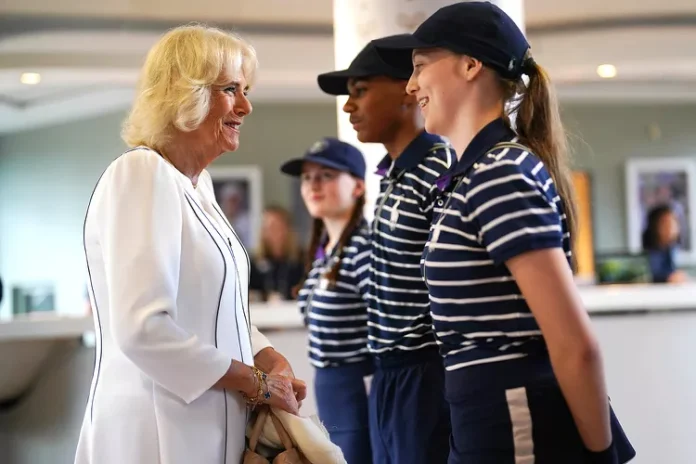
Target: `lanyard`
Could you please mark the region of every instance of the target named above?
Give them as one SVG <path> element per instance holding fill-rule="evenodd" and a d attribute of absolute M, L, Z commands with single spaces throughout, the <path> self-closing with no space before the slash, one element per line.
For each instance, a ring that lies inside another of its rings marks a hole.
<path fill-rule="evenodd" d="M 441 210 L 440 215 L 433 229 L 433 233 L 428 247 L 430 250 L 439 238 L 441 224 L 446 216 L 445 212 L 451 201 L 454 193 L 460 186 L 463 182 L 464 178 L 468 171 L 468 170 L 459 177 L 444 205 Z M 513 142 L 500 142 L 487 151 L 483 156 L 486 156 L 494 151 L 503 148 L 517 148 L 527 152 L 531 152 L 529 148 L 523 145 Z"/>
<path fill-rule="evenodd" d="M 377 234 L 379 227 L 379 218 L 381 217 L 381 213 L 389 196 L 397 184 L 405 174 L 406 170 L 402 170 L 390 180 L 386 190 L 376 209 L 372 226 L 372 230 L 373 234 Z M 398 200 L 393 206 L 393 208 L 398 208 Z"/>

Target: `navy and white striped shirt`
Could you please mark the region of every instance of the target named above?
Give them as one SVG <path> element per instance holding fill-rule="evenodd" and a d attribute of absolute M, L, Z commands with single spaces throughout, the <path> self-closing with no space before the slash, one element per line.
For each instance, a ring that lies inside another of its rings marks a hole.
<path fill-rule="evenodd" d="M 428 244 L 423 252 L 423 273 L 429 289 L 432 315 L 437 338 L 447 371 L 455 371 L 470 366 L 509 360 L 536 354 L 546 355 L 546 346 L 538 326 L 516 283 L 505 265 L 506 260 L 532 250 L 562 247 L 570 260 L 569 234 L 562 204 L 548 171 L 537 157 L 519 146 L 491 149 L 500 142 L 517 141 L 514 132 L 500 119 L 490 123 L 474 138 L 456 166 L 437 183 L 444 190 L 445 208 L 434 223 Z"/>
<path fill-rule="evenodd" d="M 326 254 L 320 249 L 308 277 L 299 293 L 298 299 L 300 310 L 307 318 L 309 332 L 308 351 L 311 364 L 318 368 L 333 367 L 367 360 L 369 356 L 367 345 L 367 293 L 369 288 L 370 248 L 370 230 L 365 223 L 361 228 L 355 231 L 340 256 L 335 256 L 333 250 Z M 336 287 L 328 288 L 328 281 L 322 278 L 323 274 L 328 273 L 338 259 L 341 260 Z M 307 311 L 307 300 L 310 306 Z"/>
<path fill-rule="evenodd" d="M 427 240 L 433 216 L 437 194 L 436 179 L 450 167 L 454 158 L 450 148 L 441 138 L 422 132 L 393 163 L 387 155 L 378 166 L 378 173 L 385 177 L 380 181 L 380 194 L 377 200 L 372 228 L 372 248 L 369 310 L 369 349 L 376 357 L 435 346 L 427 289 L 420 271 L 420 259 Z"/>

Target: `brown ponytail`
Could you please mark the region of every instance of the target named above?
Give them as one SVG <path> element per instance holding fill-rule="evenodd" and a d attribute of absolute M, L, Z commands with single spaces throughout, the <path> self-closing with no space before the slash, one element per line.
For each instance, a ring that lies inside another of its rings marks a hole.
<path fill-rule="evenodd" d="M 365 196 L 363 193 L 356 201 L 349 221 L 343 230 L 336 246 L 336 251 L 333 255 L 339 258 L 327 273 L 322 276 L 328 280 L 329 284 L 329 288 L 333 288 L 336 284 L 339 274 L 343 249 L 350 239 L 355 230 L 360 226 L 364 219 Z M 292 292 L 296 295 L 299 293 L 310 273 L 317 251 L 321 245 L 321 241 L 325 232 L 325 228 L 322 220 L 318 218 L 314 218 L 312 225 L 312 232 L 310 242 L 305 259 L 305 276 Z"/>
<path fill-rule="evenodd" d="M 549 77 L 545 70 L 528 57 L 526 71 L 530 81 L 526 86 L 521 78 L 516 82 L 505 82 L 506 100 L 512 103 L 508 109 L 508 115 L 517 111 L 516 120 L 516 131 L 520 138 L 521 143 L 529 147 L 532 151 L 544 164 L 552 178 L 564 209 L 570 234 L 572 247 L 577 224 L 576 220 L 575 195 L 571 175 L 570 158 L 567 140 L 560 116 L 557 99 Z"/>

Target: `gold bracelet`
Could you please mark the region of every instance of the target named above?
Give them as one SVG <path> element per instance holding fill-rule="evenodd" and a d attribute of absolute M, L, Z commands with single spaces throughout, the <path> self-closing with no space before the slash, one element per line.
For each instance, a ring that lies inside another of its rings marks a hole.
<path fill-rule="evenodd" d="M 252 406 L 252 408 L 271 397 L 271 394 L 268 390 L 266 382 L 267 375 L 263 372 L 254 366 L 251 366 L 252 371 L 258 383 L 258 389 L 256 394 L 254 397 L 250 397 L 243 393 L 242 394 L 244 398 L 248 405 Z M 264 393 L 264 386 L 266 386 L 266 390 Z"/>

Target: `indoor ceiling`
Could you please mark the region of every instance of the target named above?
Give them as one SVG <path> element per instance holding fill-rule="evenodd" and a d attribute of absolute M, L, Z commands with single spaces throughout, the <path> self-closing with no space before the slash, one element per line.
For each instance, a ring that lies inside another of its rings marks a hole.
<path fill-rule="evenodd" d="M 334 68 L 332 0 L 238 0 L 234 2 L 219 0 L 170 0 L 164 10 L 153 0 L 107 0 L 89 3 L 78 0 L 65 0 L 59 3 L 46 0 L 3 0 L 0 10 L 0 134 L 33 128 L 125 109 L 131 101 L 139 67 L 148 49 L 168 27 L 192 20 L 202 21 L 236 29 L 257 48 L 261 66 L 253 100 L 282 102 L 331 101 L 316 88 L 316 74 Z M 562 99 L 577 101 L 696 101 L 696 0 L 585 0 L 578 2 L 551 0 L 525 0 L 525 27 L 536 59 L 547 68 L 558 87 Z M 603 64 L 612 64 L 617 70 L 613 79 L 600 78 L 596 69 Z M 39 73 L 41 81 L 35 85 L 22 84 L 21 80 L 24 73 Z"/>

